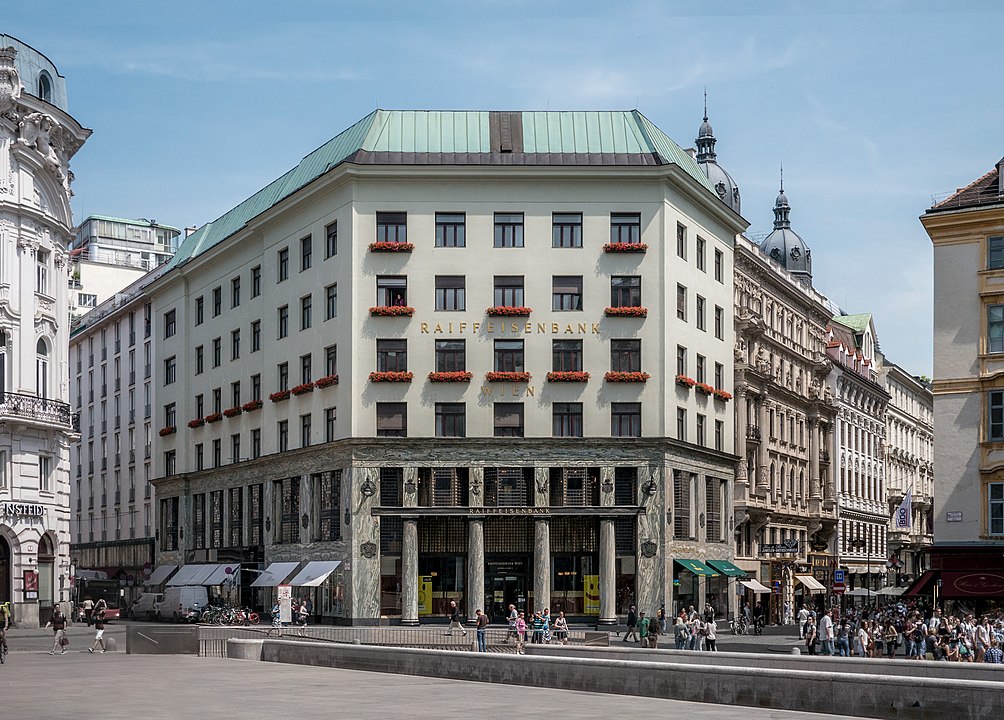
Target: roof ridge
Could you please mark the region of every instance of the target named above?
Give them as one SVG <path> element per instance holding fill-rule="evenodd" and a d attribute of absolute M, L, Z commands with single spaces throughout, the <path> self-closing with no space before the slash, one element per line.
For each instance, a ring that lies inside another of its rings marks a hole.
<path fill-rule="evenodd" d="M 997 168 L 995 166 L 993 169 L 981 176 L 964 187 L 958 189 L 949 196 L 933 206 L 931 209 L 936 209 L 956 198 L 965 192 L 971 189 L 978 184 L 985 181 L 992 175 L 998 172 Z"/>

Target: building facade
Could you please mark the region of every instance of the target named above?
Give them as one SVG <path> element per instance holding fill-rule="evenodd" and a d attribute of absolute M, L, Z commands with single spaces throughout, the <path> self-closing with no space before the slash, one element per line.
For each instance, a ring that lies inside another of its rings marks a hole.
<path fill-rule="evenodd" d="M 55 603 L 68 599 L 71 575 L 69 551 L 69 452 L 77 429 L 69 403 L 67 343 L 69 333 L 67 273 L 67 249 L 71 239 L 70 183 L 73 177 L 67 164 L 90 134 L 67 112 L 65 80 L 45 56 L 10 36 L 0 36 L 0 386 L 0 602 L 13 602 L 15 622 L 28 627 L 45 622 Z"/>
<path fill-rule="evenodd" d="M 1004 595 L 1004 370 L 1004 167 L 1004 159 L 982 177 L 931 207 L 920 219 L 934 246 L 934 458 L 936 482 L 934 492 L 934 543 L 931 550 L 931 567 L 909 591 L 935 593 L 940 600 L 999 601 Z"/>
<path fill-rule="evenodd" d="M 927 569 L 927 552 L 933 542 L 934 476 L 933 443 L 933 397 L 929 381 L 911 375 L 902 368 L 883 357 L 879 367 L 880 379 L 890 399 L 887 405 L 884 452 L 888 506 L 887 513 L 892 519 L 888 539 L 893 587 L 904 588 Z M 906 515 L 901 528 L 897 514 L 902 506 Z"/>
<path fill-rule="evenodd" d="M 290 173 L 185 240 L 166 273 L 148 287 L 157 340 L 154 364 L 158 563 L 240 562 L 245 586 L 273 561 L 334 560 L 341 564 L 314 592 L 319 613 L 345 623 L 416 622 L 456 601 L 469 616 L 478 608 L 500 617 L 509 603 L 612 623 L 632 602 L 645 609 L 728 602 L 728 576 L 704 561 L 730 566 L 734 426 L 731 406 L 733 321 L 729 298 L 734 237 L 746 223 L 721 202 L 693 159 L 639 113 L 457 113 L 377 111 L 308 156 Z"/>
<path fill-rule="evenodd" d="M 78 228 L 70 249 L 70 307 L 73 318 L 80 318 L 158 266 L 170 260 L 177 248 L 181 232 L 176 228 L 145 219 L 131 220 L 95 215 L 85 219 Z"/>

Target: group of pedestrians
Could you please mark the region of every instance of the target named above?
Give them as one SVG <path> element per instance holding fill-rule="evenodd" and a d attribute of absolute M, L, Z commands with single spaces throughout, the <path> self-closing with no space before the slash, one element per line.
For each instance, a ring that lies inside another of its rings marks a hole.
<path fill-rule="evenodd" d="M 708 605 L 702 615 L 691 605 L 685 610 L 680 611 L 671 627 L 668 626 L 664 608 L 660 608 L 654 617 L 648 617 L 645 611 L 637 612 L 636 606 L 630 605 L 627 618 L 627 629 L 623 642 L 635 641 L 643 648 L 658 649 L 660 636 L 673 633 L 675 650 L 716 651 L 717 623 L 713 607 Z"/>
<path fill-rule="evenodd" d="M 528 624 L 524 611 L 519 611 L 514 604 L 509 604 L 508 627 L 505 644 L 509 644 L 511 640 L 515 641 L 516 650 L 518 654 L 524 654 L 528 634 L 532 644 L 546 644 L 556 641 L 562 644 L 568 644 L 568 628 L 566 619 L 563 611 L 559 611 L 557 617 L 552 617 L 548 608 L 535 612 Z M 481 646 L 481 638 L 479 637 L 479 651 L 486 652 Z"/>

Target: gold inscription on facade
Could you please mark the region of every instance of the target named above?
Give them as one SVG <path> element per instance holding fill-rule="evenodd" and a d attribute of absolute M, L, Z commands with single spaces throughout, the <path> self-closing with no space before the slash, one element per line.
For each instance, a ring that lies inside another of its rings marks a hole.
<path fill-rule="evenodd" d="M 600 334 L 600 323 L 582 323 L 562 325 L 558 323 L 506 322 L 491 322 L 484 323 L 477 322 L 439 323 L 432 324 L 428 322 L 420 322 L 420 333 L 425 334 L 452 334 L 456 333 L 465 334 L 469 330 L 471 334 L 478 334 L 482 332 L 489 335 L 496 334 L 546 334 L 555 335 L 560 334 L 571 335 Z"/>
<path fill-rule="evenodd" d="M 481 386 L 481 395 L 489 398 L 494 397 L 504 398 L 509 394 L 513 397 L 521 397 L 519 396 L 531 397 L 535 397 L 535 387 L 531 385 L 527 386 L 515 385 L 510 386 L 510 390 L 506 390 L 504 385 L 489 385 Z"/>

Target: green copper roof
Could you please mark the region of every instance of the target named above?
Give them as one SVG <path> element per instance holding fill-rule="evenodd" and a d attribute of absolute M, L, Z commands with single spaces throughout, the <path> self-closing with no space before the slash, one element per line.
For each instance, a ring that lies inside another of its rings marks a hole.
<path fill-rule="evenodd" d="M 856 332 L 863 332 L 867 329 L 872 317 L 868 312 L 864 314 L 844 315 L 836 316 L 832 319 Z"/>
<path fill-rule="evenodd" d="M 184 240 L 169 264 L 171 268 L 197 256 L 232 235 L 257 216 L 343 162 L 413 165 L 417 164 L 542 165 L 555 166 L 578 165 L 647 165 L 676 164 L 716 198 L 712 185 L 693 158 L 638 111 L 517 112 L 513 113 L 478 111 L 398 111 L 376 110 L 303 158 L 298 165 L 214 221 L 206 224 Z M 511 150 L 498 146 L 500 140 L 512 143 Z"/>

